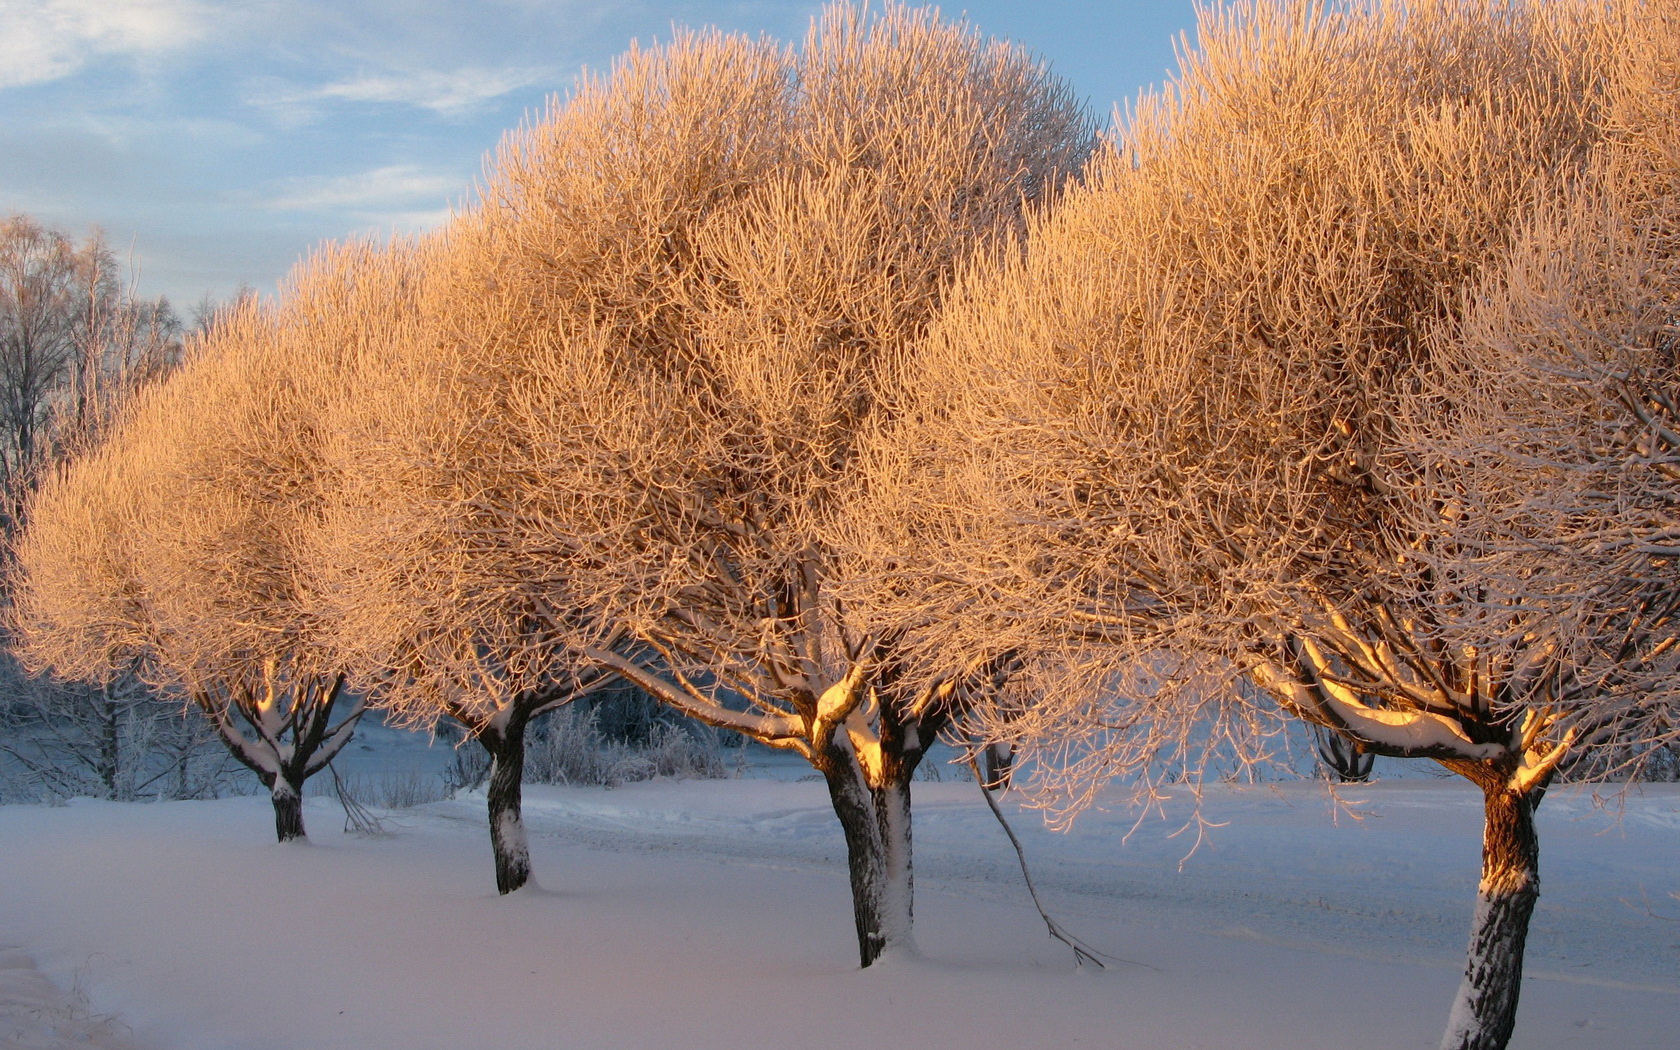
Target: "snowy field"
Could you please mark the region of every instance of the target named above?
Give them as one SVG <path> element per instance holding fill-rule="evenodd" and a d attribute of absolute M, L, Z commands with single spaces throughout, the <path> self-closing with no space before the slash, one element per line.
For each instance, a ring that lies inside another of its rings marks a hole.
<path fill-rule="evenodd" d="M 1436 1045 L 1458 979 L 1479 861 L 1479 796 L 1446 780 L 1390 781 L 1359 790 L 1359 818 L 1336 812 L 1314 782 L 1208 789 L 1206 815 L 1224 825 L 1190 857 L 1184 798 L 1125 838 L 1136 817 L 1123 811 L 1089 813 L 1070 834 L 1052 834 L 1006 799 L 1050 910 L 1080 937 L 1117 958 L 1105 970 L 1079 969 L 1033 913 L 1007 843 L 972 784 L 954 779 L 915 785 L 918 954 L 858 971 L 839 831 L 821 784 L 764 778 L 527 790 L 537 888 L 497 898 L 478 796 L 392 813 L 388 838 L 349 837 L 334 800 L 308 799 L 309 846 L 276 846 L 266 799 L 0 808 L 0 1046 L 192 1050 L 420 1050 L 1037 1047 L 1420 1050 Z M 1555 789 L 1540 812 L 1543 881 L 1514 1048 L 1676 1050 L 1680 1031 L 1680 785 L 1651 785 L 1629 795 L 1619 815 L 1577 791 Z"/>

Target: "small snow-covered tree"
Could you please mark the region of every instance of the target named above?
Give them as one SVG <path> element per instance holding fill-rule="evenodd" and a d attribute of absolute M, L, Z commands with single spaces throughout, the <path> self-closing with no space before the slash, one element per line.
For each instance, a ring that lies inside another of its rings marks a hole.
<path fill-rule="evenodd" d="M 231 752 L 271 790 L 280 841 L 303 837 L 301 789 L 348 741 L 363 704 L 342 694 L 344 680 L 316 616 L 299 555 L 326 496 L 316 413 L 371 333 L 383 332 L 383 319 L 406 310 L 404 253 L 352 246 L 324 251 L 300 269 L 276 306 L 248 302 L 225 316 L 189 349 L 189 361 L 172 379 L 144 393 L 100 446 L 50 479 L 28 503 L 28 526 L 16 545 L 15 622 L 25 662 L 67 677 L 103 680 L 135 664 L 153 684 L 175 691 L 205 711 Z"/>
<path fill-rule="evenodd" d="M 1580 177 L 1606 128 L 1638 4 L 1433 1 L 1361 4 L 1251 3 L 1208 11 L 1173 84 L 1144 98 L 1084 182 L 1030 230 L 1025 253 L 969 280 L 922 351 L 931 377 L 898 440 L 905 472 L 929 479 L 929 494 L 906 509 L 905 534 L 922 536 L 909 572 L 946 627 L 926 632 L 926 651 L 955 664 L 1015 645 L 1029 702 L 995 709 L 992 734 L 1017 740 L 1036 763 L 1040 786 L 1074 809 L 1111 776 L 1200 768 L 1214 756 L 1259 762 L 1278 715 L 1301 719 L 1377 755 L 1434 759 L 1481 788 L 1487 814 L 1483 873 L 1466 974 L 1443 1047 L 1503 1047 L 1514 1022 L 1527 922 L 1539 888 L 1533 809 L 1575 738 L 1571 714 L 1599 703 L 1598 693 L 1545 644 L 1507 648 L 1505 633 L 1489 633 L 1480 598 L 1435 571 L 1456 546 L 1436 525 L 1453 500 L 1417 434 L 1449 426 L 1456 410 L 1438 380 L 1460 369 L 1468 352 L 1453 333 L 1483 275 L 1498 266 L 1533 208 Z"/>
<path fill-rule="evenodd" d="M 531 875 L 528 839 L 521 817 L 527 735 L 536 719 L 594 691 L 613 677 L 574 648 L 585 624 L 599 622 L 567 590 L 564 576 L 548 569 L 536 574 L 511 559 L 509 526 L 480 496 L 519 482 L 503 476 L 494 441 L 485 439 L 506 409 L 492 401 L 475 401 L 483 387 L 456 387 L 447 295 L 463 249 L 465 216 L 421 245 L 415 256 L 415 294 L 409 309 L 343 378 L 321 415 L 321 438 L 334 491 L 309 537 L 307 563 L 320 617 L 331 626 L 333 647 L 359 689 L 402 724 L 431 731 L 445 718 L 459 725 L 488 755 L 487 808 L 496 883 L 504 895 L 525 886 Z"/>

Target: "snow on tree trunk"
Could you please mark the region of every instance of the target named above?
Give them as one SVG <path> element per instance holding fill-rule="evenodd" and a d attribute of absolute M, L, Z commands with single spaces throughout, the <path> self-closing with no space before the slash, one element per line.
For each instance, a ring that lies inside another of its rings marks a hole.
<path fill-rule="evenodd" d="M 527 835 L 522 818 L 522 783 L 525 754 L 526 719 L 509 717 L 501 728 L 487 727 L 480 732 L 478 739 L 488 752 L 491 760 L 487 792 L 488 817 L 494 858 L 497 887 L 500 894 L 511 893 L 525 885 L 530 878 L 531 868 Z"/>
<path fill-rule="evenodd" d="M 303 819 L 301 785 L 294 783 L 282 774 L 274 776 L 270 785 L 272 803 L 275 815 L 277 839 L 282 843 L 306 838 Z"/>
<path fill-rule="evenodd" d="M 1512 789 L 1507 782 L 1483 783 L 1485 818 L 1482 874 L 1469 945 L 1466 972 L 1454 1004 L 1440 1050 L 1504 1050 L 1514 1027 L 1522 977 L 1524 952 L 1529 922 L 1539 894 L 1538 840 L 1532 817 L 1540 792 L 1523 793 Z"/>
<path fill-rule="evenodd" d="M 879 921 L 883 937 L 883 950 L 898 948 L 913 949 L 913 878 L 909 776 L 900 778 L 895 777 L 871 794 L 882 845 L 882 904 Z"/>
<path fill-rule="evenodd" d="M 845 835 L 861 966 L 868 967 L 887 951 L 912 951 L 913 883 L 909 779 L 914 763 L 892 761 L 883 772 L 881 786 L 870 785 L 856 759 L 847 752 L 846 761 L 834 761 L 825 772 L 832 803 Z"/>

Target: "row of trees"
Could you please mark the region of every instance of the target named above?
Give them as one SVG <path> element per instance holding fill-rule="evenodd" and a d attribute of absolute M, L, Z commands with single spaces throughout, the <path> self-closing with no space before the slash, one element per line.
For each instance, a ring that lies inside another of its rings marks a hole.
<path fill-rule="evenodd" d="M 1674 339 L 1680 15 L 1640 0 L 1423 0 L 1340 6 L 1259 2 L 1208 12 L 1174 82 L 1142 98 L 1111 141 L 1098 143 L 1071 93 L 1035 59 L 918 10 L 829 8 L 800 49 L 711 33 L 636 52 L 503 145 L 479 202 L 421 241 L 323 249 L 271 304 L 249 304 L 199 342 L 182 374 L 138 401 L 115 436 L 42 487 L 19 545 L 16 620 L 32 665 L 99 679 L 132 665 L 196 701 L 274 792 L 281 837 L 302 832 L 297 787 L 349 737 L 344 683 L 418 724 L 454 718 L 493 756 L 490 819 L 500 889 L 517 889 L 530 872 L 517 798 L 525 728 L 535 716 L 617 678 L 689 716 L 801 754 L 825 780 L 847 841 L 861 962 L 911 945 L 910 775 L 937 734 L 955 728 L 1018 750 L 1046 802 L 1071 815 L 1115 775 L 1147 789 L 1161 768 L 1262 761 L 1279 726 L 1303 720 L 1359 753 L 1435 760 L 1483 790 L 1488 830 L 1468 967 L 1443 1047 L 1504 1047 L 1511 1031 L 1539 865 L 1532 813 L 1562 763 L 1607 776 L 1676 737 Z"/>
<path fill-rule="evenodd" d="M 949 689 L 901 689 L 890 638 L 864 638 L 835 599 L 837 548 L 824 536 L 863 481 L 857 468 L 860 431 L 907 377 L 907 357 L 955 267 L 986 239 L 1021 230 L 1025 208 L 1051 194 L 1091 148 L 1090 124 L 1073 96 L 1034 59 L 922 12 L 832 10 L 800 49 L 709 33 L 636 54 L 505 146 L 481 204 L 423 243 L 326 249 L 298 272 L 276 304 L 250 304 L 205 335 L 176 379 L 137 402 L 121 435 L 42 488 L 19 548 L 18 619 L 31 660 L 65 674 L 99 676 L 134 661 L 211 712 L 243 708 L 243 727 L 279 718 L 265 758 L 229 735 L 231 746 L 273 785 L 282 836 L 297 834 L 296 788 L 343 737 L 326 730 L 318 746 L 283 715 L 328 703 L 342 674 L 413 722 L 456 718 L 493 754 L 490 819 L 502 889 L 518 888 L 529 872 L 518 817 L 518 765 L 528 720 L 616 674 L 697 719 L 802 753 L 827 779 L 848 834 L 863 960 L 910 935 L 908 779 L 949 714 Z"/>
<path fill-rule="evenodd" d="M 22 214 L 0 219 L 0 486 L 7 492 L 4 523 L 8 529 L 17 521 L 17 505 L 46 465 L 95 440 L 101 427 L 131 391 L 165 374 L 179 357 L 182 326 L 166 299 L 138 300 L 123 283 L 115 256 L 98 230 L 81 243 Z"/>

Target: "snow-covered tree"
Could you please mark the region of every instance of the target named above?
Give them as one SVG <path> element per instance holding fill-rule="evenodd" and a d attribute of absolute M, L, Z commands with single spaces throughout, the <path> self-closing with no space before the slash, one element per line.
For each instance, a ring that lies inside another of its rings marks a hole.
<path fill-rule="evenodd" d="M 1417 527 L 1439 534 L 1431 567 L 1449 585 L 1473 595 L 1481 617 L 1455 630 L 1505 660 L 1533 650 L 1530 691 L 1550 687 L 1560 731 L 1568 733 L 1570 775 L 1638 774 L 1640 765 L 1680 739 L 1680 694 L 1675 689 L 1680 597 L 1673 571 L 1680 548 L 1680 340 L 1680 105 L 1680 11 L 1642 10 L 1619 52 L 1601 141 L 1585 173 L 1538 207 L 1498 266 L 1491 267 L 1472 294 L 1463 319 L 1444 333 L 1463 354 L 1461 365 L 1437 377 L 1434 396 L 1455 406 L 1451 427 L 1417 424 L 1414 436 L 1446 497 Z"/>
<path fill-rule="evenodd" d="M 1211 757 L 1259 762 L 1280 714 L 1338 734 L 1368 754 L 1434 759 L 1483 790 L 1487 841 L 1466 976 L 1443 1046 L 1503 1047 L 1514 1020 L 1527 925 L 1539 886 L 1533 808 L 1575 741 L 1572 714 L 1600 700 L 1547 646 L 1505 648 L 1506 635 L 1475 636 L 1486 617 L 1478 596 L 1435 571 L 1454 543 L 1433 525 L 1453 503 L 1417 434 L 1454 420 L 1438 380 L 1462 367 L 1467 351 L 1453 334 L 1484 274 L 1499 265 L 1536 203 L 1573 183 L 1605 136 L 1618 81 L 1641 63 L 1622 61 L 1631 24 L 1651 13 L 1638 4 L 1430 1 L 1401 4 L 1244 3 L 1208 12 L 1174 82 L 1141 100 L 1117 140 L 1053 212 L 1033 223 L 1025 252 L 968 281 L 923 349 L 927 382 L 897 441 L 901 476 L 924 478 L 929 494 L 904 508 L 907 589 L 930 608 L 923 652 L 953 665 L 1011 649 L 1023 658 L 1016 681 L 1031 702 L 996 708 L 992 734 L 1017 741 L 1036 762 L 1041 787 L 1076 809 L 1107 777 L 1202 769 Z"/>
<path fill-rule="evenodd" d="M 372 334 L 383 333 L 391 316 L 407 313 L 405 253 L 353 246 L 326 250 L 300 269 L 276 306 L 248 302 L 223 317 L 188 350 L 190 359 L 172 379 L 145 392 L 99 447 L 51 477 L 28 503 L 27 528 L 17 542 L 14 623 L 25 663 L 67 677 L 105 681 L 129 666 L 204 710 L 229 750 L 271 790 L 280 841 L 303 837 L 301 786 L 345 745 L 362 710 L 361 700 L 343 696 L 344 676 L 334 661 L 300 567 L 300 552 L 328 491 L 320 453 L 318 412 Z"/>
<path fill-rule="evenodd" d="M 180 326 L 165 300 L 139 300 L 120 282 L 116 260 L 97 230 L 80 243 L 21 214 L 0 220 L 0 526 L 9 534 L 16 528 L 24 498 L 53 466 L 87 448 L 135 391 L 168 372 L 180 358 Z M 194 729 L 132 677 L 95 687 L 24 679 L 8 651 L 0 676 L 9 682 L 0 711 L 9 732 L 0 747 L 24 781 L 49 794 L 88 793 L 120 798 L 170 781 L 167 767 L 191 752 Z M 150 746 L 166 742 L 174 757 L 149 753 Z"/>
<path fill-rule="evenodd" d="M 564 575 L 513 561 L 506 521 L 478 497 L 519 482 L 501 476 L 500 447 L 485 437 L 505 409 L 492 401 L 474 401 L 484 388 L 455 387 L 446 291 L 458 264 L 465 216 L 423 245 L 416 256 L 416 293 L 411 314 L 387 333 L 381 349 L 344 374 L 337 406 L 322 413 L 322 440 L 335 488 L 310 537 L 308 568 L 322 621 L 332 624 L 333 645 L 356 686 L 391 717 L 412 728 L 434 730 L 443 718 L 458 724 L 488 754 L 487 812 L 498 891 L 509 894 L 526 884 L 532 872 L 521 807 L 527 735 L 535 720 L 616 679 L 575 650 L 579 634 L 555 631 L 549 624 L 557 617 L 575 632 L 596 620 L 567 593 Z"/>
<path fill-rule="evenodd" d="M 129 801 L 142 798 L 200 798 L 221 791 L 231 771 L 229 757 L 209 723 L 196 711 L 160 694 L 132 673 L 99 683 L 57 681 L 48 677 L 31 677 L 8 655 L 0 670 L 4 699 L 0 704 L 0 796 L 8 801 L 84 797 Z"/>
<path fill-rule="evenodd" d="M 634 52 L 503 146 L 480 203 L 453 221 L 423 350 L 434 359 L 418 426 L 435 428 L 388 491 L 391 530 L 419 536 L 400 577 L 435 563 L 452 583 L 417 582 L 469 616 L 426 660 L 466 668 L 463 683 L 492 672 L 510 684 L 568 679 L 574 656 L 621 676 L 686 715 L 801 754 L 823 775 L 846 833 L 862 962 L 909 941 L 911 912 L 909 778 L 949 714 L 950 685 L 907 690 L 893 632 L 864 629 L 834 593 L 842 562 L 829 539 L 858 480 L 858 441 L 906 383 L 905 359 L 964 260 L 1020 227 L 1025 208 L 1047 198 L 1088 149 L 1088 122 L 1070 92 L 1033 58 L 924 11 L 835 7 L 822 14 L 802 49 L 715 34 L 683 35 L 660 49 Z M 457 695 L 515 695 L 524 685 Z"/>

